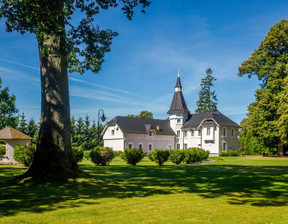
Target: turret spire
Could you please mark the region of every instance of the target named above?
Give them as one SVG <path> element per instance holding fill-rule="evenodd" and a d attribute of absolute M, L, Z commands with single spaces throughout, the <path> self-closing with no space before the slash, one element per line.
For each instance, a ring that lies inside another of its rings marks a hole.
<path fill-rule="evenodd" d="M 175 88 L 175 92 L 173 98 L 169 111 L 166 113 L 171 114 L 189 114 L 190 112 L 187 107 L 186 104 L 184 97 L 182 93 L 182 87 L 180 79 L 180 73 L 178 68 L 178 76 Z"/>

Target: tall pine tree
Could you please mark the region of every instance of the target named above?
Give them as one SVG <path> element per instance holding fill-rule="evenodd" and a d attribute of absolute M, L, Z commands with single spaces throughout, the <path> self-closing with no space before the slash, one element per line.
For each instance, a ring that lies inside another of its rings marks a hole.
<path fill-rule="evenodd" d="M 201 89 L 199 93 L 199 99 L 197 102 L 197 109 L 194 111 L 197 113 L 202 113 L 212 111 L 216 109 L 217 109 L 217 101 L 218 101 L 216 96 L 215 91 L 211 91 L 211 87 L 215 86 L 214 85 L 213 82 L 216 81 L 216 78 L 212 76 L 213 71 L 211 70 L 213 69 L 209 68 L 206 71 L 206 75 L 201 81 L 201 85 L 200 83 Z"/>

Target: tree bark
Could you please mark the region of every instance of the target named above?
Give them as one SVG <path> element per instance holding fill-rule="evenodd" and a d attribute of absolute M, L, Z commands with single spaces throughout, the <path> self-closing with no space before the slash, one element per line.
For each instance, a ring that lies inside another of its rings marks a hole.
<path fill-rule="evenodd" d="M 51 46 L 60 49 L 64 49 L 65 41 L 59 37 L 53 36 L 39 44 L 39 51 L 41 75 L 41 121 L 39 137 L 37 144 L 37 149 L 31 166 L 25 175 L 35 177 L 58 176 L 66 176 L 72 174 L 76 174 L 78 170 L 78 166 L 73 157 L 71 145 L 71 133 L 70 112 L 69 93 L 68 80 L 67 63 L 65 55 L 50 54 L 47 57 L 42 51 L 45 46 Z M 64 27 L 64 17 L 61 21 Z"/>

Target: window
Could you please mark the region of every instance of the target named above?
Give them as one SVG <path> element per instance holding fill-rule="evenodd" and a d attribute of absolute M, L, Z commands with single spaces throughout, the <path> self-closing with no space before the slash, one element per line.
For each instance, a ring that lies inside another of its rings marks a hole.
<path fill-rule="evenodd" d="M 194 136 L 194 130 L 191 130 L 191 136 Z"/>
<path fill-rule="evenodd" d="M 177 122 L 178 124 L 181 123 L 181 119 L 177 119 Z"/>
<path fill-rule="evenodd" d="M 227 151 L 227 145 L 224 141 L 223 143 L 222 147 L 222 151 Z"/>
<path fill-rule="evenodd" d="M 168 149 L 171 150 L 172 148 L 171 144 L 170 146 L 169 144 Z"/>
<path fill-rule="evenodd" d="M 199 129 L 198 132 L 198 136 L 201 136 L 201 129 Z"/>
<path fill-rule="evenodd" d="M 214 131 L 218 130 L 217 129 L 216 125 L 214 128 Z"/>
<path fill-rule="evenodd" d="M 232 129 L 231 132 L 231 136 L 234 137 L 234 129 Z"/>
<path fill-rule="evenodd" d="M 133 146 L 130 142 L 128 145 L 128 148 L 133 148 Z"/>
<path fill-rule="evenodd" d="M 149 144 L 149 151 L 152 151 L 152 144 Z"/>
<path fill-rule="evenodd" d="M 152 131 L 150 131 L 149 134 L 149 136 L 152 136 Z"/>
<path fill-rule="evenodd" d="M 143 150 L 142 149 L 142 144 L 139 144 L 139 149 Z"/>
<path fill-rule="evenodd" d="M 177 149 L 180 149 L 180 144 L 177 144 Z"/>
<path fill-rule="evenodd" d="M 187 149 L 187 144 L 184 144 L 184 149 Z"/>
<path fill-rule="evenodd" d="M 180 137 L 180 130 L 177 130 L 177 137 Z"/>
<path fill-rule="evenodd" d="M 184 137 L 187 137 L 187 131 L 184 131 Z"/>
<path fill-rule="evenodd" d="M 111 133 L 112 137 L 115 133 L 115 130 L 112 130 Z"/>
<path fill-rule="evenodd" d="M 223 128 L 223 136 L 226 136 L 226 128 Z"/>
<path fill-rule="evenodd" d="M 210 127 L 207 127 L 207 136 L 210 136 Z"/>
<path fill-rule="evenodd" d="M 4 155 L 2 156 L 6 156 L 7 154 L 7 146 L 5 142 L 4 141 L 0 141 L 0 145 L 1 147 L 5 147 L 6 150 Z M 1 156 L 0 155 L 0 157 L 1 157 Z"/>

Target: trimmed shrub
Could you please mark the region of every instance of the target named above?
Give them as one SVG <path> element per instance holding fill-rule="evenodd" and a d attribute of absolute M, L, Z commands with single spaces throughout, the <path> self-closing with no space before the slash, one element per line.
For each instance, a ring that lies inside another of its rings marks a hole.
<path fill-rule="evenodd" d="M 0 158 L 4 156 L 6 153 L 6 147 L 4 146 L 0 146 Z"/>
<path fill-rule="evenodd" d="M 168 161 L 170 154 L 169 150 L 163 149 L 156 149 L 149 153 L 151 153 L 151 154 L 149 158 L 151 161 L 150 157 L 152 158 L 152 161 L 156 162 L 157 164 L 161 166 L 164 162 Z"/>
<path fill-rule="evenodd" d="M 205 150 L 200 148 L 189 148 L 185 150 L 184 149 L 185 155 L 184 163 L 185 161 L 187 164 L 191 163 L 200 162 L 208 159 L 210 153 L 209 150 Z"/>
<path fill-rule="evenodd" d="M 109 147 L 98 146 L 93 149 L 92 149 L 90 153 L 90 157 L 93 163 L 97 164 L 99 167 L 99 165 L 106 166 L 104 165 L 109 165 L 110 162 L 114 159 L 116 154 L 115 153 L 115 152 Z"/>
<path fill-rule="evenodd" d="M 131 148 L 126 148 L 121 156 L 121 158 L 127 162 L 127 164 L 130 164 L 134 166 L 142 160 L 145 154 L 141 149 Z"/>
<path fill-rule="evenodd" d="M 185 154 L 184 150 L 176 149 L 172 149 L 174 150 L 170 150 L 170 155 L 169 159 L 172 160 L 170 161 L 178 165 L 185 159 Z"/>
<path fill-rule="evenodd" d="M 120 158 L 123 153 L 123 151 L 115 151 L 117 157 L 118 155 Z"/>
<path fill-rule="evenodd" d="M 90 158 L 90 154 L 91 150 L 87 151 L 84 151 L 84 158 L 88 160 L 92 159 Z"/>
<path fill-rule="evenodd" d="M 82 161 L 84 154 L 83 148 L 80 146 L 78 147 L 72 147 L 72 150 L 73 156 L 76 162 L 77 163 L 81 161 Z"/>
<path fill-rule="evenodd" d="M 150 151 L 147 155 L 148 158 L 152 161 L 154 161 L 153 156 L 153 155 L 155 151 Z"/>
<path fill-rule="evenodd" d="M 19 162 L 23 164 L 28 167 L 31 165 L 33 160 L 36 149 L 36 145 L 35 144 L 31 144 L 27 146 L 26 145 L 16 146 L 14 150 L 14 159 Z"/>

